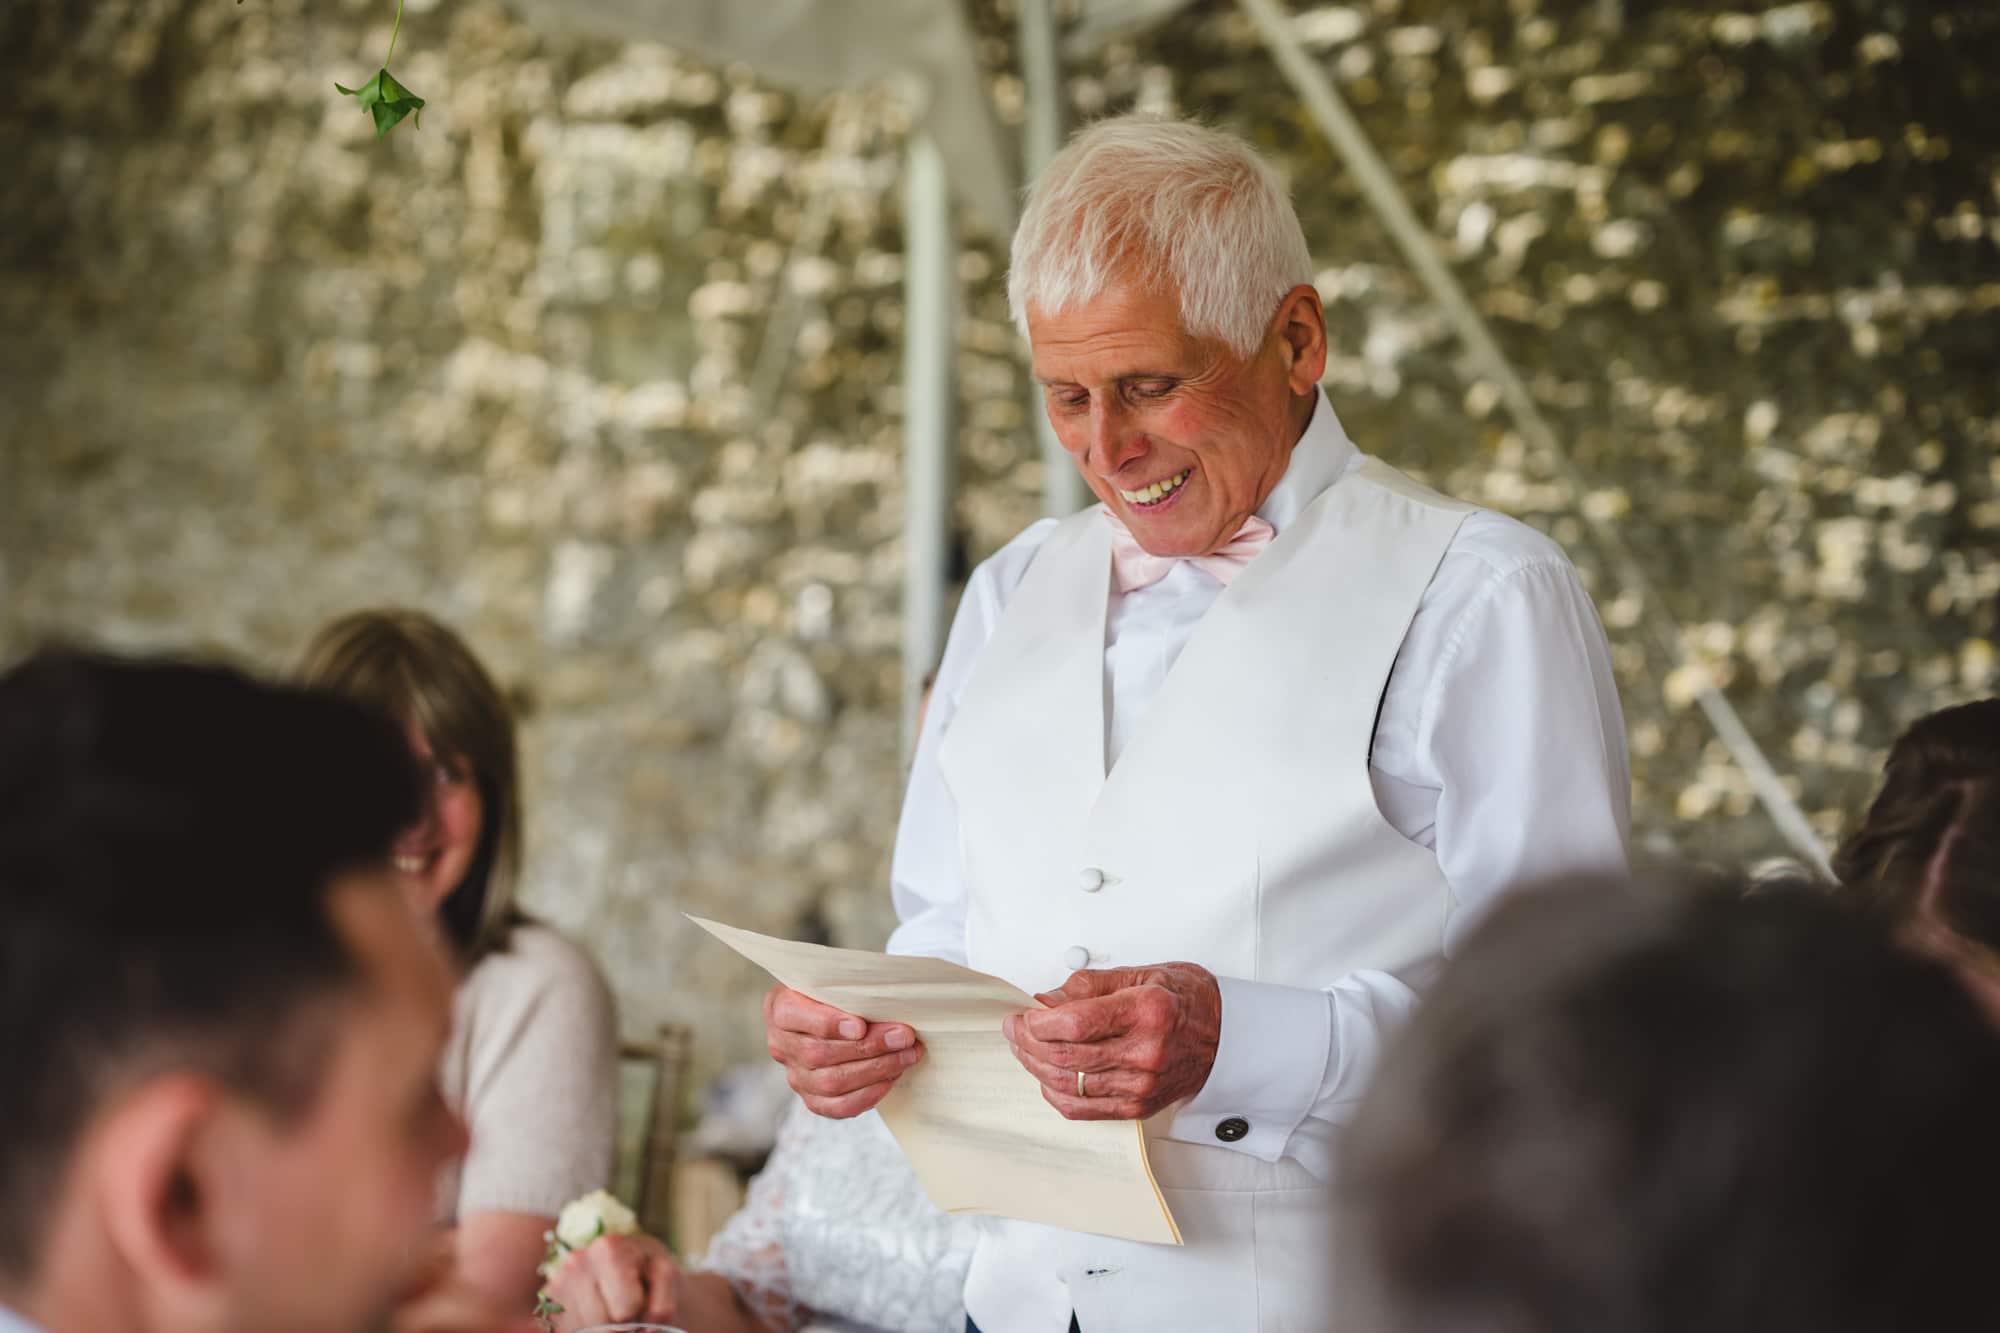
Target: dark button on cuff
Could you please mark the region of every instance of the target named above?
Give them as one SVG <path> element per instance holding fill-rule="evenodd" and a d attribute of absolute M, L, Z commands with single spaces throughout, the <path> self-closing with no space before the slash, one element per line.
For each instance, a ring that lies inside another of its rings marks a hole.
<path fill-rule="evenodd" d="M 1231 1117 L 1221 1121 L 1216 1127 L 1215 1134 L 1220 1141 L 1231 1143 L 1236 1142 L 1247 1136 L 1250 1126 L 1245 1119 L 1238 1117 Z"/>

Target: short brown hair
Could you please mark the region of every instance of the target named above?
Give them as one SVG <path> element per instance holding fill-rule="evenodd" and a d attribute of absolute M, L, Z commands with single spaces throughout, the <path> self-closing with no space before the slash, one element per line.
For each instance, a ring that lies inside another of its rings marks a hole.
<path fill-rule="evenodd" d="M 465 762 L 481 795 L 484 812 L 478 847 L 465 879 L 451 891 L 439 911 L 447 932 L 464 957 L 475 958 L 502 944 L 516 917 L 513 901 L 522 841 L 514 715 L 493 679 L 465 642 L 447 626 L 421 611 L 399 608 L 357 610 L 327 623 L 312 637 L 296 673 L 303 683 L 348 697 L 417 727 L 438 754 Z"/>
<path fill-rule="evenodd" d="M 44 1259 L 50 1218 L 86 1127 L 129 1088 L 169 1071 L 199 1072 L 281 1118 L 302 1113 L 315 1099 L 335 1033 L 324 1002 L 363 980 L 357 961 L 329 911 L 349 872 L 386 872 L 391 840 L 422 810 L 416 775 L 399 729 L 367 708 L 316 692 L 264 684 L 220 666 L 49 649 L 0 673 L 0 1049 L 7 1059 L 0 1090 L 0 1286 L 29 1282 Z"/>

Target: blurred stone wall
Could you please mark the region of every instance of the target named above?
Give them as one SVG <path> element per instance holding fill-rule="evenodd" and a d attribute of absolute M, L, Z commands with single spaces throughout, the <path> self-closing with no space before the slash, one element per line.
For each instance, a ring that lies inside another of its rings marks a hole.
<path fill-rule="evenodd" d="M 0 654 L 60 633 L 128 647 L 179 646 L 279 668 L 327 615 L 372 602 L 420 604 L 462 628 L 522 704 L 530 802 L 528 902 L 599 951 L 636 1033 L 669 1016 L 698 1027 L 704 1068 L 758 1049 L 757 979 L 681 923 L 681 910 L 871 947 L 890 925 L 885 870 L 898 797 L 900 154 L 912 109 L 884 90 L 808 100 L 665 50 L 546 36 L 491 2 L 411 0 L 394 67 L 431 105 L 383 141 L 332 82 L 364 80 L 382 57 L 392 5 L 371 0 L 13 0 L 0 21 Z M 1589 479 L 1580 493 L 1518 439 L 1232 5 L 1212 1 L 1075 58 L 1068 92 L 1078 117 L 1138 106 L 1200 114 L 1254 138 L 1289 174 L 1318 259 L 1336 345 L 1328 389 L 1362 445 L 1460 495 L 1524 516 L 1571 547 L 1613 632 L 1634 749 L 1637 825 L 1647 851 L 1737 857 L 1782 850 L 1648 634 L 1637 597 L 1612 583 L 1581 514 L 1616 525 L 1823 831 L 1864 800 L 1885 743 L 1917 713 L 1993 689 L 2000 423 L 1990 367 L 2000 325 L 2000 138 L 1987 105 L 2000 87 L 2000 36 L 1991 4 L 1646 5 L 1605 0 L 1399 0 L 1296 6 L 1301 32 L 1352 102 Z M 967 231 L 957 514 L 967 561 L 985 556 L 1038 513 L 1039 474 L 1002 287 L 1004 242 Z M 1002 116 L 1022 114 L 1006 0 L 973 5 Z"/>

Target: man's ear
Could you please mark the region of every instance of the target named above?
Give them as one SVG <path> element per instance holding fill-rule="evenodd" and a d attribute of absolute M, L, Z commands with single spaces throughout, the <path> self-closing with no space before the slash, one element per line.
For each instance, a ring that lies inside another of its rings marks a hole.
<path fill-rule="evenodd" d="M 1273 324 L 1286 354 L 1289 386 L 1295 394 L 1304 395 L 1314 392 L 1324 374 L 1327 357 L 1327 344 L 1324 313 L 1319 294 L 1312 284 L 1300 284 L 1289 291 L 1281 301 Z"/>
<path fill-rule="evenodd" d="M 217 1228 L 218 1209 L 215 1135 L 229 1117 L 230 1099 L 214 1081 L 196 1074 L 174 1074 L 146 1081 L 110 1109 L 95 1135 L 89 1165 L 95 1178 L 91 1185 L 107 1233 L 124 1268 L 141 1290 L 132 1294 L 155 1312 L 173 1312 L 183 1327 L 212 1326 L 224 1300 L 225 1278 Z"/>

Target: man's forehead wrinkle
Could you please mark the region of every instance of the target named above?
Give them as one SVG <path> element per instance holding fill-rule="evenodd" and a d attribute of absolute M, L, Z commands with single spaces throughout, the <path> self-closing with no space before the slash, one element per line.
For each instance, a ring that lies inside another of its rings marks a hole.
<path fill-rule="evenodd" d="M 1050 336 L 1042 344 L 1046 351 L 1066 359 L 1096 362 L 1112 357 L 1150 356 L 1158 359 L 1180 351 L 1180 341 L 1156 329 L 1128 328 L 1090 330 L 1071 337 Z"/>
<path fill-rule="evenodd" d="M 1134 332 L 1079 339 L 1070 342 L 1052 341 L 1047 349 L 1056 365 L 1036 365 L 1036 377 L 1045 383 L 1106 385 L 1125 380 L 1158 377 L 1186 379 L 1199 374 L 1205 369 L 1205 361 L 1197 356 L 1186 341 L 1143 332 Z"/>

